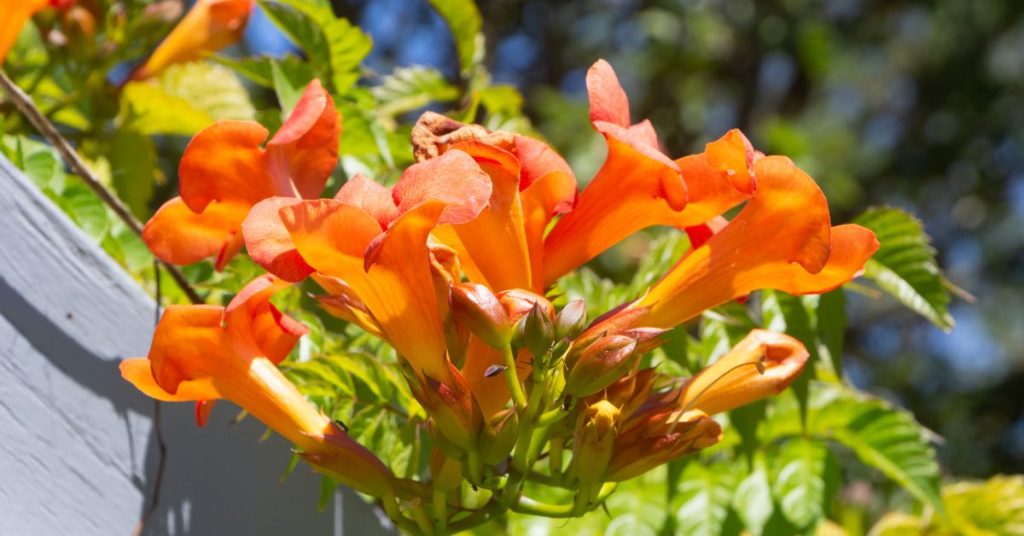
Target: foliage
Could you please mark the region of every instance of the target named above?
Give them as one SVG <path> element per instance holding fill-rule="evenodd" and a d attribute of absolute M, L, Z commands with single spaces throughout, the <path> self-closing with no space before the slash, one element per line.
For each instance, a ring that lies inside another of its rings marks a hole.
<path fill-rule="evenodd" d="M 856 390 L 844 377 L 843 352 L 848 288 L 816 296 L 795 296 L 769 290 L 706 313 L 695 328 L 677 328 L 648 362 L 674 374 L 691 374 L 716 360 L 754 326 L 788 333 L 801 340 L 811 353 L 807 375 L 781 396 L 754 407 L 728 413 L 728 434 L 720 446 L 623 484 L 607 501 L 607 510 L 568 521 L 510 514 L 476 530 L 488 534 L 500 524 L 513 533 L 538 529 L 609 533 L 752 534 L 810 533 L 827 523 L 844 523 L 841 486 L 864 475 L 896 505 L 912 503 L 920 514 L 886 513 L 875 526 L 873 534 L 903 534 L 913 530 L 1003 534 L 1022 532 L 1022 483 L 1020 477 L 998 477 L 986 482 L 941 485 L 933 434 L 898 406 Z M 303 88 L 314 77 L 324 80 L 344 118 L 343 159 L 331 186 L 335 188 L 356 171 L 391 180 L 413 160 L 407 145 L 410 115 L 427 107 L 495 128 L 532 132 L 521 94 L 511 86 L 493 84 L 484 61 L 483 20 L 474 3 L 464 0 L 438 0 L 429 2 L 451 29 L 459 66 L 459 79 L 450 81 L 436 68 L 409 65 L 387 73 L 369 73 L 364 63 L 373 46 L 369 36 L 320 0 L 259 0 L 266 14 L 303 54 L 278 58 L 222 56 L 169 69 L 154 79 L 117 87 L 96 76 L 137 57 L 171 21 L 143 20 L 145 2 L 100 0 L 103 13 L 116 3 L 130 15 L 123 20 L 103 20 L 93 39 L 105 45 L 75 53 L 25 32 L 8 70 L 77 144 L 96 172 L 142 220 L 173 194 L 177 163 L 187 137 L 219 119 L 255 119 L 274 127 L 295 105 Z M 394 351 L 356 327 L 326 314 L 305 294 L 316 291 L 310 285 L 287 295 L 280 304 L 314 329 L 282 368 L 306 396 L 405 479 L 427 475 L 430 446 L 426 411 L 414 399 Z M 153 285 L 153 258 L 142 243 L 77 178 L 66 174 L 55 152 L 36 141 L 11 109 L 2 108 L 5 132 L 0 149 L 91 237 L 141 281 Z M 881 246 L 864 275 L 907 307 L 947 331 L 953 327 L 948 288 L 922 224 L 909 213 L 893 208 L 876 208 L 854 219 L 877 233 Z M 640 296 L 691 247 L 685 234 L 674 230 L 650 241 L 628 279 L 616 278 L 598 262 L 563 279 L 555 291 L 560 305 L 573 298 L 585 299 L 590 318 Z M 185 275 L 213 301 L 225 299 L 260 271 L 242 256 L 218 274 L 204 264 L 188 268 Z M 773 146 L 826 143 L 802 134 L 781 119 L 765 128 Z M 827 44 L 818 27 L 807 25 L 799 32 L 806 63 L 817 66 Z M 714 47 L 714 22 L 687 19 L 707 46 Z M 569 494 L 528 488 L 535 497 L 557 503 Z M 163 285 L 167 302 L 185 302 L 169 283 Z M 854 188 L 838 180 L 831 188 Z"/>

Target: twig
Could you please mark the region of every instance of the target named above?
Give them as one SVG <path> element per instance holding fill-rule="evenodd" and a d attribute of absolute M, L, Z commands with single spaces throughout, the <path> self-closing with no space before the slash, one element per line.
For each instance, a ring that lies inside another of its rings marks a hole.
<path fill-rule="evenodd" d="M 165 470 L 167 455 L 167 450 L 162 431 L 161 402 L 154 399 L 154 406 L 152 423 L 157 447 L 157 470 L 153 482 L 152 493 L 145 510 L 142 515 L 133 532 L 133 536 L 140 536 L 149 520 L 158 507 Z M 162 295 L 160 280 L 160 263 L 154 260 L 155 292 L 155 308 L 154 323 L 158 323 L 161 315 Z"/>
<path fill-rule="evenodd" d="M 4 71 L 0 69 L 0 85 L 17 108 L 33 125 L 57 150 L 72 171 L 79 176 L 122 221 L 138 236 L 142 236 L 142 225 L 122 202 L 108 190 L 95 176 L 70 144 L 49 120 L 36 106 L 29 95 L 24 92 L 8 77 Z M 193 304 L 205 303 L 177 267 L 164 263 L 163 264 L 177 284 Z"/>

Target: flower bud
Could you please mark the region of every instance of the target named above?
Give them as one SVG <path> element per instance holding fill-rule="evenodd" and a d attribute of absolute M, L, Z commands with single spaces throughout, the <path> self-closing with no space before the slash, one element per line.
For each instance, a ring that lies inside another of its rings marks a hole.
<path fill-rule="evenodd" d="M 496 465 L 509 455 L 516 443 L 518 428 L 518 416 L 513 408 L 500 411 L 492 416 L 483 428 L 479 442 L 479 447 L 483 461 L 490 465 Z"/>
<path fill-rule="evenodd" d="M 555 321 L 555 336 L 557 340 L 570 339 L 574 338 L 585 328 L 587 320 L 586 305 L 583 299 L 576 299 L 567 303 L 557 315 Z"/>
<path fill-rule="evenodd" d="M 554 307 L 549 300 L 542 296 L 533 292 L 521 289 L 512 289 L 504 291 L 498 293 L 497 296 L 508 316 L 511 323 L 515 324 L 528 314 L 535 305 L 539 305 L 544 312 L 553 319 L 555 315 Z"/>
<path fill-rule="evenodd" d="M 606 399 L 590 405 L 580 417 L 573 438 L 573 471 L 582 483 L 591 484 L 603 482 L 608 465 L 612 457 L 620 414 L 619 409 Z"/>
<path fill-rule="evenodd" d="M 673 412 L 642 420 L 628 429 L 619 433 L 605 477 L 606 481 L 623 481 L 640 475 L 660 465 L 710 446 L 718 442 L 721 437 L 721 427 L 705 413 L 694 410 L 685 412 Z"/>
<path fill-rule="evenodd" d="M 450 306 L 453 317 L 456 322 L 464 326 L 473 334 L 490 346 L 499 349 L 508 345 L 510 340 L 512 331 L 511 324 L 505 311 L 496 297 L 487 286 L 476 283 L 465 283 L 451 286 L 450 297 Z"/>
<path fill-rule="evenodd" d="M 779 393 L 791 384 L 803 370 L 809 354 L 801 342 L 787 335 L 760 330 L 754 330 L 726 354 L 692 378 L 682 389 L 679 400 L 684 408 L 701 410 L 709 414 L 724 412 Z"/>
<path fill-rule="evenodd" d="M 520 321 L 522 338 L 525 345 L 535 358 L 541 358 L 546 354 L 553 344 L 555 331 L 552 318 L 539 304 L 535 304 L 528 314 Z"/>
<path fill-rule="evenodd" d="M 448 441 L 465 450 L 469 450 L 476 447 L 476 441 L 482 426 L 482 414 L 462 374 L 449 362 L 449 378 L 443 382 L 427 376 L 425 382 L 416 388 L 417 398 L 430 415 L 439 431 Z"/>
<path fill-rule="evenodd" d="M 640 355 L 637 351 L 638 339 L 621 335 L 614 335 L 605 337 L 590 345 L 580 354 L 570 361 L 570 368 L 566 379 L 565 392 L 577 397 L 587 396 L 607 387 L 626 374 L 636 363 Z"/>

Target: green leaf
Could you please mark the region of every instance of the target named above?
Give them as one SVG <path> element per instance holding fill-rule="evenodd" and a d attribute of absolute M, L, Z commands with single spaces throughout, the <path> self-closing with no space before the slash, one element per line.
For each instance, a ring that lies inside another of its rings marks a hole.
<path fill-rule="evenodd" d="M 984 482 L 964 482 L 943 487 L 943 499 L 952 528 L 961 534 L 981 534 L 1024 535 L 1024 475 L 1009 476 L 997 475 Z"/>
<path fill-rule="evenodd" d="M 484 38 L 481 32 L 482 26 L 482 18 L 474 0 L 428 0 L 432 7 L 438 12 L 448 25 L 452 33 L 459 61 L 460 71 L 466 78 L 482 60 L 484 53 Z"/>
<path fill-rule="evenodd" d="M 274 90 L 282 109 L 281 113 L 282 121 L 289 116 L 291 112 L 297 104 L 310 81 L 314 78 L 312 70 L 304 63 L 281 62 L 270 59 L 270 70 Z"/>
<path fill-rule="evenodd" d="M 157 170 L 156 161 L 156 151 L 151 138 L 135 130 L 120 128 L 115 131 L 111 141 L 108 157 L 110 163 L 112 183 L 118 196 L 140 220 L 144 220 L 150 215 L 149 204 L 153 194 Z"/>
<path fill-rule="evenodd" d="M 825 443 L 799 438 L 786 442 L 773 459 L 773 491 L 782 512 L 789 521 L 799 528 L 810 528 L 826 517 L 830 503 L 838 486 L 840 476 L 836 462 Z"/>
<path fill-rule="evenodd" d="M 954 322 L 948 311 L 950 296 L 935 258 L 935 252 L 921 222 L 912 215 L 900 209 L 887 207 L 869 209 L 853 221 L 874 231 L 882 245 L 865 267 L 865 275 L 906 306 L 925 317 L 938 327 L 947 331 L 952 329 Z"/>
<path fill-rule="evenodd" d="M 706 464 L 696 460 L 690 460 L 683 471 L 672 506 L 675 511 L 675 533 L 694 536 L 709 536 L 722 534 L 726 528 L 726 523 L 730 513 L 733 493 L 738 479 L 734 464 Z"/>
<path fill-rule="evenodd" d="M 892 512 L 884 516 L 872 527 L 870 534 L 877 536 L 909 536 L 921 534 L 959 534 L 982 536 L 994 535 L 1024 536 L 1024 477 L 1017 475 L 1011 476 L 997 475 L 984 482 L 959 482 L 943 486 L 942 494 L 947 516 L 920 516 L 897 512 Z"/>
<path fill-rule="evenodd" d="M 929 443 L 929 434 L 908 412 L 897 409 L 887 402 L 867 396 L 837 384 L 812 382 L 809 399 L 806 432 L 811 437 L 834 440 L 848 447 L 865 464 L 877 469 L 917 498 L 937 509 L 942 509 L 939 497 L 939 470 L 934 450 Z M 783 395 L 777 398 L 761 428 L 764 442 L 801 435 L 800 415 L 795 397 Z"/>
<path fill-rule="evenodd" d="M 771 489 L 768 478 L 768 473 L 764 466 L 763 462 L 759 460 L 752 471 L 737 486 L 733 499 L 733 506 L 746 528 L 756 536 L 762 535 L 766 524 L 772 515 L 774 508 Z"/>
<path fill-rule="evenodd" d="M 328 76 L 336 93 L 343 94 L 348 92 L 359 78 L 359 65 L 372 49 L 372 39 L 344 18 L 336 17 L 328 4 L 314 0 L 261 0 L 260 4 L 269 18 L 307 54 L 317 76 Z"/>
<path fill-rule="evenodd" d="M 101 242 L 109 228 L 106 208 L 102 201 L 82 182 L 75 180 L 69 184 L 55 201 L 83 231 L 88 236 L 96 242 Z"/>
<path fill-rule="evenodd" d="M 231 70 L 223 66 L 207 62 L 194 62 L 171 66 L 154 79 L 143 82 L 130 82 L 123 89 L 118 121 L 121 127 L 134 130 L 143 134 L 173 134 L 190 136 L 219 119 L 250 120 L 255 119 L 255 111 L 243 86 Z"/>
<path fill-rule="evenodd" d="M 3 154 L 8 157 L 15 166 L 22 170 L 29 179 L 39 188 L 59 195 L 64 187 L 65 176 L 63 164 L 55 149 L 47 145 L 23 136 L 5 136 L 3 140 Z"/>
<path fill-rule="evenodd" d="M 441 73 L 435 69 L 418 66 L 396 68 L 391 74 L 384 77 L 381 84 L 373 88 L 373 93 L 380 102 L 377 112 L 380 116 L 391 118 L 406 112 L 416 110 L 434 102 L 450 102 L 458 98 L 459 94 L 458 89 L 447 81 Z"/>

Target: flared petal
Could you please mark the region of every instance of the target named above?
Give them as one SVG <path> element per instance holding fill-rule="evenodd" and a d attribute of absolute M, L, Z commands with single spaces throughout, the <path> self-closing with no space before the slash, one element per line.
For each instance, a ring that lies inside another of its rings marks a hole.
<path fill-rule="evenodd" d="M 463 153 L 470 155 L 486 174 L 491 185 L 488 203 L 474 220 L 453 227 L 476 266 L 486 279 L 486 284 L 496 291 L 514 288 L 532 288 L 530 256 L 525 234 L 524 217 L 519 191 L 520 177 L 520 165 L 518 159 L 509 152 L 495 146 L 475 141 L 454 144 L 444 155 Z"/>
<path fill-rule="evenodd" d="M 190 142 L 183 154 L 179 170 L 180 181 L 179 188 L 181 197 L 192 211 L 201 213 L 210 202 L 234 200 L 246 203 L 250 206 L 261 200 L 274 195 L 290 195 L 289 191 L 276 191 L 268 172 L 262 145 L 269 132 L 259 124 L 251 121 L 225 121 L 219 121 L 197 133 Z"/>
<path fill-rule="evenodd" d="M 413 165 L 406 169 L 392 190 L 393 197 L 400 213 L 404 213 L 429 201 L 439 201 L 443 203 L 444 209 L 438 219 L 437 224 L 460 224 L 475 219 L 491 198 L 492 190 L 491 180 L 470 155 L 458 150 L 451 150 L 438 157 Z"/>
<path fill-rule="evenodd" d="M 252 260 L 269 272 L 287 281 L 294 282 L 301 281 L 314 272 L 297 251 L 288 230 L 281 219 L 280 213 L 282 208 L 300 203 L 303 200 L 293 197 L 271 197 L 258 203 L 250 210 L 241 227 L 247 251 Z"/>
<path fill-rule="evenodd" d="M 0 20 L 0 65 L 2 65 L 8 52 L 16 40 L 23 26 L 35 13 L 48 5 L 48 0 L 0 0 L 0 11 L 4 12 Z"/>
<path fill-rule="evenodd" d="M 338 191 L 334 199 L 342 203 L 360 208 L 376 219 L 382 228 L 387 228 L 394 219 L 398 217 L 399 212 L 390 189 L 356 172 Z"/>
<path fill-rule="evenodd" d="M 351 287 L 383 329 L 388 339 L 417 371 L 441 380 L 446 375 L 444 335 L 430 273 L 426 238 L 447 206 L 442 201 L 429 201 L 399 217 L 385 235 L 376 220 L 361 209 L 332 200 L 314 200 L 283 208 L 281 212 L 282 219 L 303 259 L 319 273 L 342 280 Z"/>
<path fill-rule="evenodd" d="M 693 250 L 671 269 L 634 307 L 650 308 L 640 323 L 645 326 L 672 327 L 698 315 L 705 310 L 759 289 L 777 289 L 793 294 L 817 293 L 827 291 L 852 279 L 863 269 L 863 265 L 879 246 L 876 238 L 869 230 L 853 225 L 831 228 L 828 208 L 825 198 L 813 180 L 786 158 L 771 156 L 756 162 L 757 192 L 736 218 L 701 246 Z"/>
<path fill-rule="evenodd" d="M 262 356 L 277 364 L 287 357 L 298 341 L 300 337 L 308 333 L 308 328 L 303 324 L 280 312 L 270 301 L 271 296 L 289 286 L 288 282 L 267 274 L 258 277 L 245 286 L 232 300 L 225 310 L 225 322 L 228 330 L 236 337 L 251 336 Z"/>
<path fill-rule="evenodd" d="M 318 80 L 314 79 L 309 84 L 285 122 L 267 144 L 266 155 L 270 173 L 278 192 L 293 189 L 296 197 L 315 198 L 320 195 L 338 160 L 338 144 L 342 127 L 339 115 L 330 96 Z"/>
<path fill-rule="evenodd" d="M 240 235 L 239 226 L 246 217 L 249 207 L 244 203 L 232 200 L 208 204 L 201 213 L 192 212 L 180 197 L 175 197 L 164 204 L 144 226 L 142 238 L 156 257 L 165 262 L 177 265 L 191 264 L 214 255 L 218 257 L 218 265 L 223 266 L 238 250 Z"/>
<path fill-rule="evenodd" d="M 253 0 L 197 0 L 191 9 L 154 51 L 143 65 L 133 73 L 132 79 L 139 80 L 151 77 L 173 64 L 194 61 L 234 43 L 241 39 L 248 18 L 254 4 Z"/>
<path fill-rule="evenodd" d="M 653 128 L 646 122 L 630 126 L 628 101 L 610 65 L 601 59 L 588 71 L 587 84 L 591 102 L 591 120 L 595 129 L 605 137 L 608 151 L 604 165 L 580 195 L 573 210 L 560 219 L 545 239 L 543 261 L 545 285 L 550 285 L 563 275 L 591 259 L 628 236 L 646 227 L 662 224 L 686 206 L 688 198 L 687 188 L 678 165 L 660 151 Z"/>
<path fill-rule="evenodd" d="M 674 161 L 686 185 L 685 192 L 679 190 L 676 195 L 686 195 L 687 203 L 681 208 L 671 205 L 658 189 L 663 184 L 674 185 L 675 177 L 661 161 L 644 157 L 644 152 L 635 150 L 638 144 L 628 145 L 609 139 L 609 150 L 617 146 L 616 156 L 623 159 L 621 164 L 606 171 L 604 167 L 581 195 L 576 208 L 557 223 L 545 242 L 545 282 L 550 284 L 566 273 L 629 235 L 646 227 L 661 225 L 685 229 L 704 224 L 747 199 L 756 188 L 753 166 L 756 154 L 745 137 L 736 129 L 708 145 L 704 152 Z M 661 182 L 653 180 L 652 169 L 664 173 Z M 649 167 L 640 168 L 630 163 L 628 157 Z M 610 167 L 612 155 L 610 151 L 606 167 Z"/>
<path fill-rule="evenodd" d="M 213 400 L 221 398 L 220 394 L 214 387 L 209 378 L 205 378 L 180 382 L 175 393 L 171 394 L 158 385 L 153 376 L 150 359 L 145 358 L 130 358 L 122 361 L 119 366 L 122 377 L 148 396 L 158 400 L 170 402 L 179 402 Z"/>
<path fill-rule="evenodd" d="M 682 408 L 699 410 L 711 415 L 734 409 L 761 399 L 780 393 L 794 381 L 804 369 L 809 353 L 801 342 L 787 335 L 757 329 L 753 331 L 717 361 L 703 370 L 686 383 L 680 392 L 679 401 Z"/>

